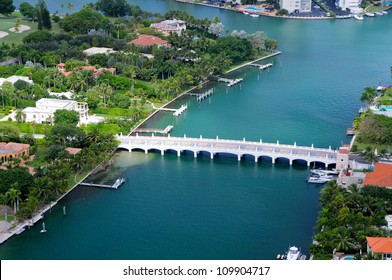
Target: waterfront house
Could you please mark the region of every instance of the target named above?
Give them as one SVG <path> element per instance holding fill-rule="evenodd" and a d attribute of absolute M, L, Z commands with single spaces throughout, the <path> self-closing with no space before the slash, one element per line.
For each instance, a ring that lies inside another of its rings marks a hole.
<path fill-rule="evenodd" d="M 79 123 L 88 123 L 88 107 L 87 103 L 83 102 L 78 102 L 74 100 L 64 100 L 58 99 L 42 98 L 36 102 L 36 107 L 28 107 L 22 110 L 26 117 L 26 122 L 44 123 L 47 122 L 52 123 L 54 120 L 54 115 L 55 111 L 60 109 L 67 110 L 73 110 L 79 113 Z"/>
<path fill-rule="evenodd" d="M 373 254 L 371 255 L 377 254 L 381 254 L 381 259 L 384 260 L 392 260 L 392 238 L 388 237 L 366 237 L 367 243 L 367 252 Z"/>
<path fill-rule="evenodd" d="M 89 56 L 99 54 L 104 54 L 106 55 L 111 54 L 117 52 L 112 49 L 113 48 L 96 47 L 92 47 L 83 51 L 83 53 L 87 56 Z"/>
<path fill-rule="evenodd" d="M 167 41 L 160 38 L 156 36 L 143 34 L 138 37 L 138 38 L 127 43 L 129 44 L 133 44 L 143 48 L 146 47 L 151 47 L 155 45 L 159 48 L 160 47 L 169 47 L 172 45 L 167 42 Z"/>
<path fill-rule="evenodd" d="M 382 187 L 392 188 L 392 164 L 377 163 L 374 165 L 374 169 L 372 172 L 368 172 L 366 175 L 364 182 L 364 186 L 369 185 L 374 185 Z"/>
<path fill-rule="evenodd" d="M 338 6 L 344 11 L 348 9 L 349 9 L 351 13 L 359 14 L 359 13 L 363 12 L 363 9 L 361 7 L 362 0 L 338 0 Z"/>
<path fill-rule="evenodd" d="M 152 23 L 150 27 L 151 27 L 162 33 L 166 36 L 170 35 L 172 33 L 176 33 L 180 36 L 184 33 L 186 29 L 186 25 L 185 21 L 173 19 L 174 20 L 167 20 L 157 23 Z"/>
<path fill-rule="evenodd" d="M 30 145 L 28 144 L 17 143 L 11 142 L 7 143 L 3 142 L 0 142 L 0 155 L 1 163 L 5 163 L 12 159 L 24 157 L 22 156 L 29 156 L 29 151 Z"/>
<path fill-rule="evenodd" d="M 13 85 L 14 84 L 19 80 L 21 80 L 32 85 L 33 84 L 34 84 L 32 80 L 28 77 L 22 76 L 18 76 L 14 75 L 7 78 L 0 78 L 0 86 L 2 86 L 4 82 L 9 82 Z"/>

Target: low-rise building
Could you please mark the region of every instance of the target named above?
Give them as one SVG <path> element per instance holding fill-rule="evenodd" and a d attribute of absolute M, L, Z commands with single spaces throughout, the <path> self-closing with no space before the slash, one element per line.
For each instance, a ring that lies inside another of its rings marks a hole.
<path fill-rule="evenodd" d="M 388 237 L 366 237 L 367 243 L 367 252 L 372 254 L 372 255 L 376 254 L 380 254 L 382 260 L 392 260 L 392 238 Z"/>
<path fill-rule="evenodd" d="M 73 110 L 79 113 L 79 123 L 84 123 L 88 122 L 88 107 L 87 103 L 83 102 L 78 102 L 74 100 L 66 100 L 56 99 L 42 98 L 36 102 L 36 107 L 28 107 L 22 110 L 26 117 L 26 122 L 44 123 L 47 122 L 52 123 L 54 120 L 54 114 L 56 110 Z"/>
<path fill-rule="evenodd" d="M 7 143 L 3 142 L 0 142 L 0 158 L 2 163 L 5 163 L 12 159 L 24 157 L 22 156 L 29 156 L 29 151 L 30 145 L 28 144 L 17 143 L 11 142 Z"/>
<path fill-rule="evenodd" d="M 105 71 L 115 75 L 116 71 L 116 68 L 96 68 L 96 66 L 81 66 L 80 69 L 82 70 L 91 71 L 93 74 L 94 78 L 99 78 L 103 73 L 104 75 Z M 64 74 L 62 75 L 66 76 L 70 75 L 73 71 L 66 71 L 66 64 L 64 63 L 59 63 L 58 65 L 57 63 L 57 68 L 58 72 Z"/>
<path fill-rule="evenodd" d="M 154 23 L 149 27 L 151 27 L 162 33 L 166 36 L 170 35 L 172 33 L 177 33 L 180 37 L 186 30 L 186 25 L 185 21 L 173 19 L 174 20 L 166 20 L 158 23 Z"/>
<path fill-rule="evenodd" d="M 84 50 L 83 53 L 87 56 L 89 56 L 99 54 L 107 54 L 105 55 L 111 54 L 117 52 L 111 48 L 97 47 L 91 47 L 91 48 Z"/>
<path fill-rule="evenodd" d="M 14 84 L 19 80 L 21 80 L 30 84 L 34 84 L 32 80 L 28 77 L 22 76 L 18 76 L 14 75 L 7 78 L 0 78 L 0 86 L 2 86 L 4 82 L 9 82 L 13 85 Z"/>
<path fill-rule="evenodd" d="M 371 172 L 366 173 L 366 176 L 364 182 L 364 186 L 369 185 L 374 185 L 383 187 L 392 188 L 392 164 L 378 163 L 377 162 L 374 166 L 374 170 Z"/>
<path fill-rule="evenodd" d="M 133 44 L 142 47 L 150 47 L 155 45 L 159 47 L 169 47 L 172 45 L 167 42 L 167 41 L 160 38 L 156 36 L 143 34 L 138 37 L 138 38 L 127 43 L 129 44 Z"/>

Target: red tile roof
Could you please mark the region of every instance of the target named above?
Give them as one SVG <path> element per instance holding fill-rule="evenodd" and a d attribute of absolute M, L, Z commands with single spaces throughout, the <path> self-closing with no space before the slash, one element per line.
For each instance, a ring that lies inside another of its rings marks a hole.
<path fill-rule="evenodd" d="M 28 144 L 15 143 L 11 142 L 7 143 L 3 142 L 0 142 L 0 149 L 2 150 L 15 152 L 19 152 L 24 150 L 29 149 L 30 145 Z"/>
<path fill-rule="evenodd" d="M 340 149 L 339 148 L 338 153 L 343 154 L 348 154 L 351 152 L 348 150 L 344 149 Z"/>
<path fill-rule="evenodd" d="M 373 253 L 392 253 L 392 238 L 388 237 L 366 237 L 367 242 Z"/>
<path fill-rule="evenodd" d="M 129 44 L 133 44 L 141 46 L 145 46 L 160 45 L 166 45 L 167 43 L 167 41 L 155 36 L 150 35 L 146 35 L 142 34 L 136 39 L 132 40 Z"/>
<path fill-rule="evenodd" d="M 374 167 L 374 171 L 373 172 L 369 172 L 367 173 L 364 181 L 364 185 L 373 185 L 385 187 L 392 187 L 392 164 L 388 164 L 376 163 Z"/>
<path fill-rule="evenodd" d="M 82 149 L 80 148 L 75 148 L 69 147 L 65 149 L 66 151 L 73 155 L 75 155 L 79 153 Z"/>

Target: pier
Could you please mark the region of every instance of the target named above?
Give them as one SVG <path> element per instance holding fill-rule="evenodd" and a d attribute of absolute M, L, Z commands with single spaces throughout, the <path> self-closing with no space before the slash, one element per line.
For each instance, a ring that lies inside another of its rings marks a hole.
<path fill-rule="evenodd" d="M 260 140 L 259 142 L 242 140 L 228 140 L 216 138 L 217 139 L 201 138 L 189 138 L 184 135 L 184 137 L 170 137 L 170 133 L 168 137 L 148 136 L 124 136 L 120 135 L 116 137 L 120 142 L 119 148 L 128 150 L 130 152 L 133 150 L 143 150 L 146 154 L 151 150 L 159 151 L 163 156 L 168 150 L 175 151 L 179 157 L 187 151 L 193 153 L 195 158 L 201 153 L 205 152 L 210 154 L 212 160 L 216 154 L 228 154 L 235 155 L 239 162 L 243 156 L 252 156 L 255 162 L 263 158 L 269 158 L 274 164 L 277 159 L 287 159 L 290 165 L 295 161 L 305 161 L 308 167 L 311 163 L 318 162 L 323 163 L 327 168 L 329 164 L 336 164 L 337 160 L 337 151 L 333 150 L 329 147 L 328 149 L 303 146 L 292 145 L 280 144 L 278 140 L 277 143 L 265 143 Z"/>
<path fill-rule="evenodd" d="M 178 109 L 165 108 L 161 108 L 158 110 L 165 111 L 169 111 L 173 112 L 173 116 L 178 116 L 184 112 L 188 107 L 186 103 L 185 105 L 183 105 Z"/>
<path fill-rule="evenodd" d="M 114 189 L 118 189 L 118 187 L 122 185 L 125 181 L 125 178 L 118 178 L 114 183 L 113 185 L 98 184 L 90 183 L 81 182 L 79 185 L 85 186 L 96 187 L 103 188 Z"/>
<path fill-rule="evenodd" d="M 168 125 L 165 129 L 151 128 L 138 128 L 133 131 L 136 133 L 146 133 L 163 134 L 167 134 L 171 132 L 173 128 L 173 126 L 172 125 Z"/>
<path fill-rule="evenodd" d="M 264 70 L 269 68 L 273 66 L 273 64 L 272 63 L 264 64 L 251 63 L 247 65 L 252 66 L 259 67 L 260 70 Z"/>
<path fill-rule="evenodd" d="M 228 86 L 233 86 L 243 81 L 243 79 L 242 78 L 236 79 L 220 78 L 218 78 L 219 83 L 220 82 L 224 82 L 228 84 Z"/>
<path fill-rule="evenodd" d="M 191 93 L 188 95 L 192 96 L 196 96 L 197 103 L 198 102 L 200 102 L 206 98 L 210 96 L 214 93 L 214 89 L 212 88 L 207 91 L 201 94 Z"/>

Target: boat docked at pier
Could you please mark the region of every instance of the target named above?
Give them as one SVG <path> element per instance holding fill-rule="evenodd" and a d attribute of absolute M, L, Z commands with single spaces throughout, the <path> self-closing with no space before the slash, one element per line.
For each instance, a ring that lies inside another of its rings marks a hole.
<path fill-rule="evenodd" d="M 331 180 L 331 179 L 324 178 L 319 176 L 315 177 L 317 176 L 312 176 L 308 177 L 306 181 L 307 183 L 320 184 L 324 184 Z"/>
<path fill-rule="evenodd" d="M 277 257 L 278 260 L 306 260 L 306 255 L 303 255 L 298 248 L 299 247 L 293 246 L 291 246 L 285 254 L 278 254 Z"/>
<path fill-rule="evenodd" d="M 258 18 L 260 16 L 257 14 L 252 14 L 254 13 L 250 14 L 251 17 Z"/>
<path fill-rule="evenodd" d="M 363 21 L 362 20 L 364 19 L 363 16 L 362 16 L 358 14 L 354 14 L 354 18 L 357 20 Z"/>
<path fill-rule="evenodd" d="M 375 13 L 367 12 L 369 13 L 365 13 L 365 16 L 370 17 L 375 17 Z"/>

